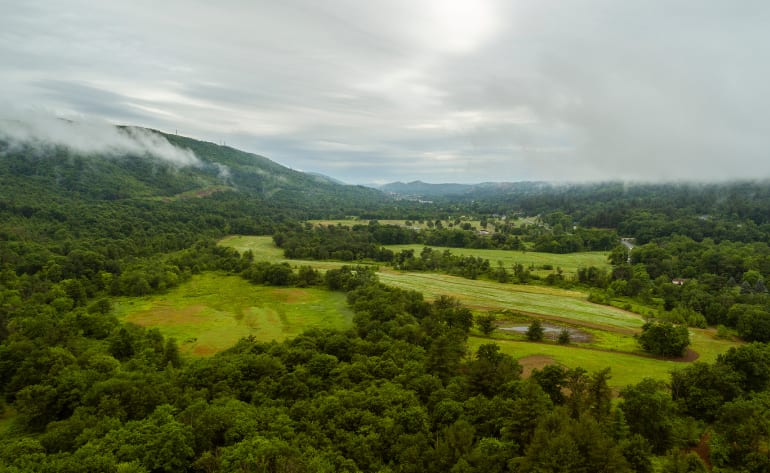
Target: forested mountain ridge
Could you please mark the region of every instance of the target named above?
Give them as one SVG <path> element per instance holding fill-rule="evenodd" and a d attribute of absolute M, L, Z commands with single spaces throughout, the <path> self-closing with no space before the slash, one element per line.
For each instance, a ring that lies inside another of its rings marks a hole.
<path fill-rule="evenodd" d="M 81 152 L 56 143 L 34 142 L 16 143 L 0 135 L 0 181 L 5 199 L 11 198 L 15 201 L 23 201 L 27 196 L 34 202 L 42 195 L 58 198 L 76 197 L 81 200 L 115 200 L 137 198 L 172 198 L 182 195 L 208 195 L 213 192 L 228 190 L 244 193 L 259 198 L 280 201 L 299 201 L 304 204 L 354 199 L 361 204 L 380 202 L 384 196 L 378 191 L 360 186 L 341 185 L 330 180 L 289 169 L 264 157 L 232 148 L 181 136 L 165 134 L 154 130 L 139 129 L 194 155 L 194 159 L 187 163 L 175 163 L 148 154 L 124 152 L 117 153 Z"/>

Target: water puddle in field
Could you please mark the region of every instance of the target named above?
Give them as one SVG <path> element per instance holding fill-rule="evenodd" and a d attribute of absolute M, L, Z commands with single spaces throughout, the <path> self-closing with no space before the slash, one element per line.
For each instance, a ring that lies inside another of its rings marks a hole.
<path fill-rule="evenodd" d="M 573 327 L 566 327 L 546 322 L 542 322 L 543 332 L 545 340 L 557 341 L 562 330 L 565 328 L 570 332 L 570 343 L 586 343 L 592 341 L 592 337 L 590 333 L 584 331 Z M 526 334 L 530 324 L 523 325 L 518 323 L 514 325 L 509 325 L 499 326 L 498 330 L 513 332 L 521 334 Z"/>

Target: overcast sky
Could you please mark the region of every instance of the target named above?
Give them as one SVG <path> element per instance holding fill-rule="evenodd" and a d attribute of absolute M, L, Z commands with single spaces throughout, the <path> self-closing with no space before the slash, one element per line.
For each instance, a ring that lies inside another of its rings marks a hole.
<path fill-rule="evenodd" d="M 585 0 L 410 0 L 150 1 L 0 0 L 0 108 L 5 115 L 38 113 L 151 127 L 217 142 L 260 154 L 295 169 L 323 173 L 350 183 L 381 183 L 393 181 L 462 182 L 539 180 L 707 180 L 770 177 L 770 1 Z"/>

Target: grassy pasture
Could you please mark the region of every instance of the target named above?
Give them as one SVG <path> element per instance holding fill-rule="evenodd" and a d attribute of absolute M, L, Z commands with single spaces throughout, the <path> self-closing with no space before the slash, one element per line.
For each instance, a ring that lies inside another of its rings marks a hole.
<path fill-rule="evenodd" d="M 316 289 L 282 288 L 255 286 L 238 277 L 214 273 L 206 273 L 192 277 L 191 281 L 185 283 L 165 294 L 141 298 L 118 298 L 115 303 L 117 314 L 125 321 L 148 327 L 157 327 L 164 336 L 176 338 L 183 353 L 201 356 L 212 354 L 232 346 L 241 338 L 251 335 L 262 341 L 281 340 L 295 336 L 310 328 L 324 328 L 343 329 L 352 326 L 352 313 L 347 306 L 345 294 Z"/>
<path fill-rule="evenodd" d="M 543 318 L 576 326 L 592 334 L 593 340 L 588 346 L 612 351 L 600 351 L 587 349 L 585 344 L 568 346 L 527 343 L 512 335 L 495 332 L 494 339 L 512 350 L 517 349 L 516 357 L 550 357 L 566 366 L 582 366 L 587 369 L 613 367 L 615 380 L 618 386 L 626 384 L 626 379 L 640 379 L 646 376 L 668 379 L 668 371 L 674 367 L 682 367 L 685 363 L 665 361 L 638 356 L 642 353 L 632 334 L 639 333 L 644 322 L 642 316 L 616 307 L 594 304 L 587 301 L 587 293 L 545 286 L 504 284 L 485 280 L 471 280 L 459 277 L 433 273 L 401 272 L 382 267 L 378 275 L 382 282 L 393 286 L 420 291 L 428 300 L 443 295 L 455 296 L 465 305 L 475 311 L 502 311 L 508 309 Z M 321 270 L 343 266 L 341 262 L 287 260 L 273 243 L 271 237 L 230 236 L 219 243 L 242 251 L 251 250 L 257 260 L 286 261 L 295 266 L 306 264 Z M 717 355 L 740 343 L 715 338 L 713 329 L 691 329 L 692 349 L 700 355 L 699 361 L 713 362 Z M 543 256 L 541 260 L 532 260 L 533 264 L 553 264 L 567 270 L 572 267 L 593 265 L 607 268 L 606 253 L 583 253 L 572 255 L 558 255 L 527 252 L 526 257 Z M 480 255 L 498 250 L 476 250 L 452 249 L 453 253 Z M 422 245 L 397 245 L 389 248 L 416 248 L 416 253 L 422 250 Z M 486 338 L 472 338 L 472 343 L 483 343 Z M 641 370 L 637 374 L 625 373 L 630 370 Z M 572 266 L 564 257 L 573 257 Z M 500 253 L 521 254 L 501 250 Z"/>
<path fill-rule="evenodd" d="M 492 266 L 496 267 L 498 261 L 502 262 L 506 269 L 510 271 L 514 264 L 519 263 L 526 267 L 535 266 L 534 273 L 544 277 L 554 271 L 539 269 L 548 264 L 554 268 L 560 267 L 566 276 L 576 275 L 578 268 L 592 266 L 609 271 L 610 266 L 607 260 L 608 252 L 585 252 L 566 254 L 558 254 L 537 252 L 485 249 L 430 247 L 436 251 L 450 250 L 453 255 L 478 257 L 489 260 Z M 220 241 L 221 245 L 234 248 L 240 252 L 251 250 L 257 260 L 264 260 L 272 262 L 287 261 L 283 256 L 283 251 L 275 246 L 270 236 L 244 236 L 234 235 L 226 237 Z M 327 269 L 340 267 L 340 263 L 325 261 L 313 261 L 289 260 L 292 265 L 310 265 L 319 269 Z M 383 245 L 396 253 L 405 250 L 413 250 L 418 256 L 426 245 L 412 244 L 410 245 Z M 323 224 L 331 224 L 338 221 L 329 221 Z M 346 221 L 351 224 L 357 221 Z"/>
<path fill-rule="evenodd" d="M 346 263 L 334 261 L 301 260 L 284 258 L 283 250 L 274 245 L 272 236 L 245 236 L 235 235 L 226 237 L 219 241 L 220 245 L 233 248 L 242 253 L 246 251 L 251 251 L 254 255 L 255 261 L 267 261 L 273 263 L 287 262 L 295 267 L 306 265 L 321 271 L 338 268 L 344 265 L 356 264 L 358 263 Z"/>
<path fill-rule="evenodd" d="M 406 289 L 421 291 L 429 300 L 442 295 L 454 296 L 471 309 L 487 311 L 507 309 L 541 315 L 555 319 L 564 319 L 576 324 L 616 330 L 629 331 L 640 329 L 644 322 L 640 316 L 614 307 L 599 305 L 588 302 L 585 293 L 544 286 L 504 284 L 483 280 L 470 280 L 460 277 L 431 273 L 405 273 L 381 270 L 378 276 L 383 283 Z"/>
<path fill-rule="evenodd" d="M 469 349 L 475 352 L 481 344 L 493 342 L 500 346 L 502 352 L 510 355 L 517 359 L 531 357 L 546 357 L 561 365 L 570 368 L 581 367 L 591 372 L 598 371 L 607 367 L 611 367 L 611 378 L 608 384 L 615 388 L 620 388 L 637 383 L 646 377 L 663 380 L 669 380 L 669 372 L 684 367 L 687 363 L 662 360 L 625 353 L 604 351 L 578 347 L 573 345 L 563 345 L 505 340 L 492 340 L 480 337 L 470 337 L 469 342 Z"/>
<path fill-rule="evenodd" d="M 272 263 L 286 261 L 283 255 L 283 250 L 279 248 L 275 245 L 271 236 L 254 236 L 232 235 L 224 238 L 219 241 L 219 245 L 233 248 L 240 253 L 247 251 L 252 251 L 256 261 L 268 261 Z"/>
<path fill-rule="evenodd" d="M 716 329 L 704 329 L 690 328 L 689 331 L 690 332 L 691 344 L 690 348 L 700 355 L 697 361 L 702 361 L 711 363 L 717 360 L 718 355 L 724 353 L 732 347 L 740 346 L 744 342 L 716 338 Z"/>
<path fill-rule="evenodd" d="M 545 265 L 551 265 L 554 269 L 560 267 L 566 276 L 576 274 L 578 268 L 593 266 L 606 270 L 611 269 L 607 260 L 609 252 L 584 252 L 565 254 L 559 254 L 536 252 L 504 250 L 431 247 L 435 251 L 449 250 L 453 255 L 477 257 L 489 260 L 492 267 L 497 267 L 497 261 L 501 262 L 509 272 L 514 264 L 519 263 L 527 267 L 531 265 L 536 268 L 535 273 L 543 276 L 553 272 L 548 270 L 537 270 Z M 412 244 L 410 245 L 389 245 L 385 247 L 397 253 L 403 250 L 413 250 L 417 257 L 425 246 Z"/>
<path fill-rule="evenodd" d="M 509 271 L 514 263 L 520 263 L 526 266 L 533 265 L 537 268 L 549 264 L 554 268 L 559 267 L 567 274 L 575 274 L 578 268 L 592 266 L 603 269 L 611 269 L 607 260 L 608 252 L 586 252 L 567 254 L 559 254 L 502 250 L 494 250 L 455 248 L 431 247 L 437 251 L 451 250 L 451 254 L 487 258 L 494 267 L 501 260 Z M 344 263 L 327 261 L 315 261 L 289 260 L 284 258 L 282 250 L 274 245 L 272 237 L 268 236 L 249 236 L 233 235 L 221 239 L 219 244 L 233 248 L 241 252 L 252 250 L 256 260 L 263 260 L 273 262 L 281 262 L 286 261 L 295 266 L 306 264 L 319 269 L 339 268 Z M 407 249 L 413 249 L 418 256 L 425 245 L 386 245 L 385 247 L 397 252 Z M 552 271 L 537 271 L 544 275 Z"/>

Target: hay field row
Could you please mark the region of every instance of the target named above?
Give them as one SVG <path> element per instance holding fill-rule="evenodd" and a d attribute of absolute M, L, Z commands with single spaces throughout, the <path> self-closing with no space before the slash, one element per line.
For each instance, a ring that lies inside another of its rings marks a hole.
<path fill-rule="evenodd" d="M 459 277 L 433 273 L 399 272 L 382 270 L 377 274 L 383 283 L 406 289 L 412 289 L 421 292 L 430 300 L 444 294 L 455 297 L 471 309 L 486 311 L 495 310 L 510 310 L 552 318 L 569 320 L 578 325 L 582 323 L 610 330 L 619 329 L 626 331 L 640 329 L 644 322 L 640 316 L 614 307 L 594 304 L 587 301 L 585 293 L 542 286 L 505 284 L 484 280 L 471 280 Z"/>

